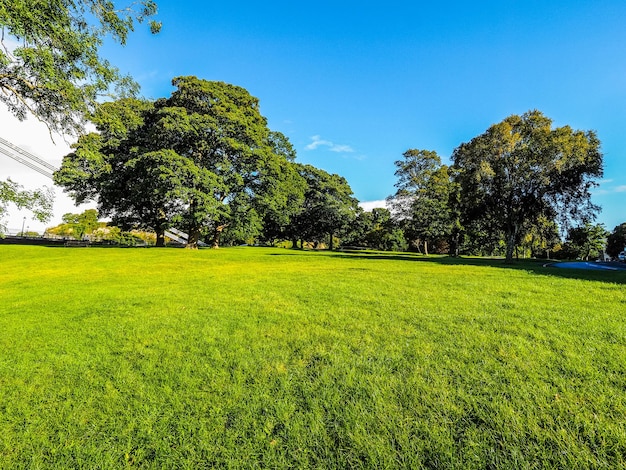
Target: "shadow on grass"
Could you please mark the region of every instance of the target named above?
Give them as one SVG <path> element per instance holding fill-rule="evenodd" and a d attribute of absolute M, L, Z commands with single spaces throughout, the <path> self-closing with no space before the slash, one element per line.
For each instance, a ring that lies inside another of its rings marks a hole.
<path fill-rule="evenodd" d="M 504 269 L 512 269 L 525 271 L 540 275 L 573 279 L 578 279 L 621 284 L 626 284 L 626 269 L 614 270 L 593 270 L 566 268 L 558 268 L 547 265 L 553 262 L 545 260 L 516 260 L 507 264 L 504 259 L 500 258 L 456 257 L 435 255 L 427 256 L 421 254 L 371 251 L 357 251 L 345 250 L 336 252 L 325 252 L 331 256 L 355 260 L 381 260 L 432 263 L 443 265 L 461 266 L 494 267 Z M 273 254 L 274 256 L 297 255 L 297 253 L 286 253 L 284 254 Z"/>

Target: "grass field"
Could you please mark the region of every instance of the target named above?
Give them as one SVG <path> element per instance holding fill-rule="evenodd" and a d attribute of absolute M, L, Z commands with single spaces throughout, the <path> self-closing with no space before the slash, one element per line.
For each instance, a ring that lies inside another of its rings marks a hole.
<path fill-rule="evenodd" d="M 0 245 L 0 468 L 490 468 L 626 468 L 626 273 L 556 270 L 530 262 L 508 267 L 497 261 L 366 253 L 320 253 L 258 248 L 237 248 L 216 250 L 57 248 Z"/>

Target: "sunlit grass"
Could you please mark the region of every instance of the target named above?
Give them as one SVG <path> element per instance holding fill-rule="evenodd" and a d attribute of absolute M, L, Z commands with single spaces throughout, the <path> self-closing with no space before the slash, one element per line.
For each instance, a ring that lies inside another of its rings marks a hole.
<path fill-rule="evenodd" d="M 0 468 L 223 468 L 618 468 L 626 466 L 626 274 L 548 269 L 532 262 L 508 268 L 499 262 L 380 254 L 320 253 L 254 248 L 212 250 L 55 248 L 0 246 Z"/>

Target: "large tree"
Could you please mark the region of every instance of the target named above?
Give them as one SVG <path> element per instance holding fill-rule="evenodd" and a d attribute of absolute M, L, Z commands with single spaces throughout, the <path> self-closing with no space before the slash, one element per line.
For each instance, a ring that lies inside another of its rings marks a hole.
<path fill-rule="evenodd" d="M 156 107 L 161 118 L 154 129 L 152 141 L 159 146 L 169 148 L 193 162 L 204 175 L 203 183 L 190 198 L 186 221 L 191 242 L 197 239 L 202 228 L 210 229 L 212 246 L 217 247 L 223 230 L 241 225 L 251 217 L 251 212 L 270 207 L 276 211 L 282 203 L 288 204 L 288 198 L 284 196 L 288 188 L 284 183 L 288 178 L 291 155 L 281 149 L 287 138 L 279 138 L 268 129 L 266 120 L 260 113 L 258 99 L 252 96 L 243 88 L 221 82 L 200 80 L 194 77 L 179 77 L 173 82 L 177 89 L 168 100 L 158 100 Z"/>
<path fill-rule="evenodd" d="M 99 132 L 82 137 L 73 153 L 65 157 L 61 170 L 55 174 L 55 181 L 69 190 L 78 201 L 97 198 L 101 213 L 135 226 L 139 225 L 156 230 L 158 242 L 167 227 L 176 224 L 188 232 L 188 247 L 196 247 L 201 235 L 209 233 L 213 247 L 218 247 L 222 231 L 228 228 L 239 231 L 253 220 L 259 220 L 264 210 L 280 211 L 282 206 L 289 204 L 287 180 L 292 173 L 290 158 L 278 146 L 287 147 L 286 139 L 270 132 L 265 119 L 259 112 L 258 100 L 241 87 L 189 77 L 177 77 L 173 82 L 176 89 L 169 98 L 150 103 L 134 100 L 126 100 L 102 105 L 95 116 Z"/>
<path fill-rule="evenodd" d="M 186 162 L 170 151 L 152 152 L 148 149 L 137 147 L 136 137 L 145 124 L 145 119 L 153 113 L 153 103 L 135 99 L 122 99 L 117 101 L 104 103 L 98 107 L 92 118 L 98 131 L 79 137 L 73 152 L 64 157 L 61 169 L 54 174 L 55 183 L 65 188 L 78 204 L 97 200 L 100 216 L 112 218 L 113 223 L 125 229 L 138 228 L 155 230 L 157 237 L 157 246 L 163 246 L 165 231 L 182 211 L 180 200 L 177 196 L 186 175 Z"/>
<path fill-rule="evenodd" d="M 506 242 L 506 260 L 511 260 L 516 246 L 521 240 L 524 227 L 530 226 L 541 217 L 551 220 L 558 219 L 562 226 L 568 226 L 571 222 L 592 220 L 598 208 L 590 202 L 590 189 L 596 184 L 595 180 L 603 174 L 599 139 L 593 131 L 574 130 L 568 126 L 552 128 L 552 121 L 537 110 L 520 115 L 513 115 L 490 127 L 486 132 L 455 149 L 452 157 L 461 191 L 460 201 L 464 225 L 470 225 L 475 221 L 486 221 L 486 225 L 501 231 Z"/>
<path fill-rule="evenodd" d="M 130 77 L 124 76 L 107 60 L 100 56 L 99 49 L 106 37 L 124 45 L 136 22 L 141 22 L 155 15 L 157 10 L 156 3 L 151 0 L 142 0 L 125 5 L 109 0 L 0 0 L 0 99 L 17 118 L 24 120 L 29 113 L 46 124 L 50 130 L 60 133 L 76 133 L 82 129 L 85 116 L 92 112 L 103 95 L 135 93 L 138 87 Z M 156 33 L 160 28 L 160 24 L 151 19 L 149 28 Z"/>

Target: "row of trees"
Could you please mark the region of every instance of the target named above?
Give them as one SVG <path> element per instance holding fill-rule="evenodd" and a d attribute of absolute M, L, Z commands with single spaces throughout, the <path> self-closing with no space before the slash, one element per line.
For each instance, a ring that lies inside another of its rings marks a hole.
<path fill-rule="evenodd" d="M 559 238 L 559 231 L 566 231 L 577 224 L 587 224 L 594 219 L 599 208 L 592 204 L 590 190 L 603 173 L 599 140 L 593 131 L 577 131 L 568 126 L 553 128 L 551 120 L 538 111 L 531 111 L 520 116 L 513 115 L 490 127 L 486 132 L 459 146 L 452 152 L 452 166 L 443 165 L 439 156 L 433 151 L 411 150 L 405 152 L 404 159 L 396 162 L 398 182 L 396 193 L 388 199 L 394 216 L 407 233 L 421 240 L 427 252 L 428 242 L 447 239 L 452 253 L 458 253 L 461 246 L 470 251 L 494 251 L 503 244 L 507 261 L 513 258 L 516 248 L 531 241 L 548 249 L 550 244 Z"/>
<path fill-rule="evenodd" d="M 537 110 L 507 119 L 454 150 L 451 166 L 445 165 L 435 152 L 411 149 L 396 164 L 397 192 L 388 198 L 388 208 L 363 213 L 345 179 L 309 165 L 297 164 L 294 150 L 285 135 L 270 130 L 259 110 L 258 101 L 242 88 L 220 82 L 212 82 L 190 77 L 177 77 L 173 82 L 176 89 L 169 98 L 152 101 L 124 99 L 100 105 L 92 118 L 99 131 L 80 137 L 74 152 L 65 157 L 61 168 L 55 175 L 55 182 L 68 190 L 78 202 L 97 201 L 101 215 L 113 218 L 113 223 L 125 229 L 135 228 L 157 232 L 157 245 L 163 245 L 165 231 L 173 225 L 187 230 L 192 249 L 204 237 L 215 248 L 220 242 L 239 243 L 253 239 L 270 243 L 280 240 L 293 240 L 293 246 L 327 241 L 332 250 L 336 236 L 341 236 L 343 244 L 401 251 L 412 245 L 428 254 L 430 244 L 458 255 L 460 251 L 482 254 L 503 252 L 509 261 L 520 249 L 549 256 L 552 249 L 562 249 L 562 254 L 590 257 L 607 235 L 603 227 L 590 225 L 597 208 L 590 202 L 590 189 L 602 174 L 602 159 L 596 134 L 563 127 L 553 129 L 551 121 Z M 561 242 L 560 229 L 567 233 L 566 243 Z"/>
<path fill-rule="evenodd" d="M 286 136 L 268 129 L 266 119 L 259 113 L 259 101 L 242 88 L 221 82 L 201 80 L 195 77 L 179 77 L 172 80 L 176 89 L 170 97 L 151 101 L 128 98 L 99 105 L 92 119 L 98 131 L 80 137 L 73 152 L 64 158 L 61 169 L 54 175 L 55 183 L 65 188 L 77 202 L 97 201 L 100 215 L 112 218 L 114 224 L 126 229 L 133 227 L 156 231 L 158 245 L 163 245 L 165 231 L 174 225 L 187 231 L 191 248 L 197 247 L 200 238 L 205 236 L 213 247 L 219 246 L 222 235 L 232 242 L 247 240 L 252 237 L 264 239 L 318 240 L 328 235 L 332 245 L 333 235 L 352 221 L 356 215 L 358 203 L 345 179 L 308 165 L 296 164 L 294 151 Z"/>

